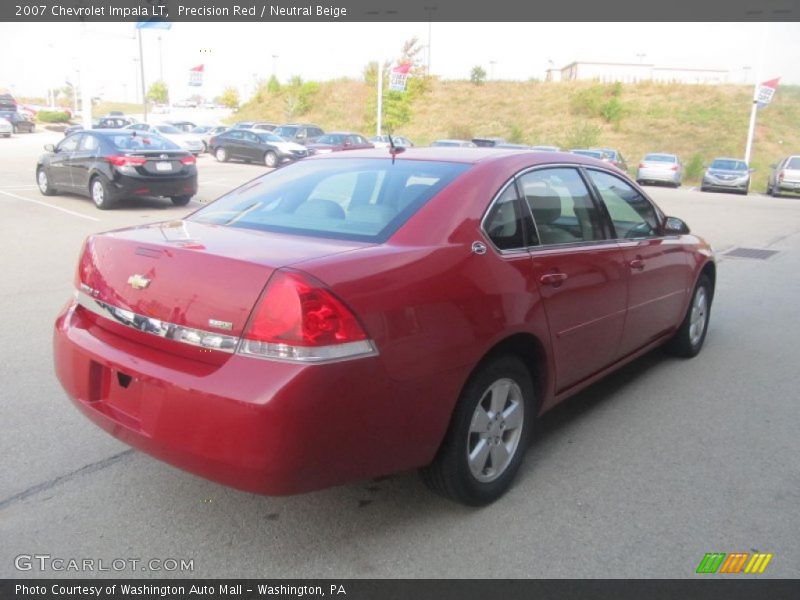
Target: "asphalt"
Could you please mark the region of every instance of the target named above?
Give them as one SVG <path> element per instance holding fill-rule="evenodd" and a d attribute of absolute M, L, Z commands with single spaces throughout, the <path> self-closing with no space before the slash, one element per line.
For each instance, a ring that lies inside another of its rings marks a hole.
<path fill-rule="evenodd" d="M 3 247 L 0 304 L 4 331 L 0 348 L 0 456 L 0 577 L 82 576 L 313 577 L 691 577 L 706 552 L 764 551 L 774 555 L 763 577 L 800 577 L 800 451 L 798 389 L 800 266 L 800 199 L 701 193 L 691 189 L 647 188 L 666 213 L 684 218 L 695 231 L 706 236 L 720 253 L 717 292 L 705 349 L 695 360 L 678 360 L 655 351 L 551 411 L 542 419 L 516 484 L 502 500 L 484 509 L 466 509 L 430 494 L 412 472 L 295 497 L 267 498 L 235 491 L 190 475 L 127 448 L 88 422 L 69 404 L 52 371 L 51 336 L 54 317 L 69 296 L 79 247 L 87 234 L 127 225 L 180 217 L 200 205 L 177 208 L 165 201 L 127 202 L 116 211 L 98 212 L 88 199 L 72 196 L 41 197 L 35 186 L 33 168 L 41 146 L 60 137 L 43 132 L 0 140 L 0 238 Z M 15 556 L 37 554 L 66 559 L 192 559 L 191 573 L 141 570 L 95 573 L 16 570 Z M 201 203 L 265 171 L 263 165 L 219 164 L 205 155 L 199 159 Z M 724 254 L 736 246 L 777 250 L 769 260 L 737 259 Z"/>

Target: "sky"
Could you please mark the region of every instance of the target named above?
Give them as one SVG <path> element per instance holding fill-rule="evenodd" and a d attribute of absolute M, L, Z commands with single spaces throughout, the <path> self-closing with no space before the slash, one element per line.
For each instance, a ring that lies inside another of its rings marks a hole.
<path fill-rule="evenodd" d="M 467 79 L 473 66 L 481 65 L 492 78 L 508 80 L 543 79 L 549 64 L 560 67 L 574 61 L 649 63 L 657 66 L 726 69 L 731 83 L 751 83 L 780 76 L 785 84 L 800 84 L 800 23 L 431 23 L 395 23 L 174 23 L 170 31 L 144 30 L 142 34 L 146 85 L 164 76 L 174 101 L 196 92 L 213 99 L 225 86 L 234 85 L 245 99 L 258 79 L 266 79 L 274 72 L 282 82 L 297 74 L 305 80 L 328 80 L 342 77 L 359 78 L 368 61 L 398 57 L 403 43 L 416 35 L 424 48 L 422 61 L 426 61 L 430 33 L 431 73 L 446 79 Z M 75 81 L 79 70 L 96 94 L 107 99 L 132 102 L 141 100 L 139 53 L 135 27 L 132 23 L 22 23 L 0 23 L 0 39 L 4 39 L 4 48 L 14 48 L 12 59 L 8 53 L 0 64 L 0 88 L 8 88 L 19 96 L 45 96 L 48 87 L 63 87 L 67 79 Z M 205 64 L 204 85 L 200 88 L 188 88 L 188 69 Z"/>

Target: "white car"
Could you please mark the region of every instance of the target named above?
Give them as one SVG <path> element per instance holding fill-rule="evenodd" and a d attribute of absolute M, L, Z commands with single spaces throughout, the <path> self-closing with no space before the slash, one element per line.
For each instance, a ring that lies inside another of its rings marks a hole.
<path fill-rule="evenodd" d="M 383 135 L 379 136 L 375 136 L 368 138 L 375 148 L 386 148 L 390 147 L 390 139 L 388 135 Z M 408 138 L 400 136 L 392 136 L 391 141 L 394 143 L 395 147 L 400 147 L 409 148 L 415 146 Z"/>
<path fill-rule="evenodd" d="M 10 137 L 13 132 L 13 128 L 12 124 L 8 120 L 4 118 L 0 118 L 0 136 L 5 137 Z"/>
<path fill-rule="evenodd" d="M 197 156 L 204 151 L 204 145 L 201 134 L 187 133 L 181 131 L 174 126 L 165 124 L 155 125 L 147 123 L 135 123 L 124 128 L 161 136 L 167 138 L 186 150 Z"/>

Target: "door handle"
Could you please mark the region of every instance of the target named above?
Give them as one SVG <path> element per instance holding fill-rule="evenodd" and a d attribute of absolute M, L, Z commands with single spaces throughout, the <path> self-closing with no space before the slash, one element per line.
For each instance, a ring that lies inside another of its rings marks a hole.
<path fill-rule="evenodd" d="M 636 258 L 636 259 L 630 261 L 629 266 L 633 269 L 640 270 L 640 271 L 644 269 L 645 265 L 645 264 L 644 260 L 640 258 Z"/>
<path fill-rule="evenodd" d="M 565 273 L 548 273 L 540 277 L 540 281 L 542 284 L 549 285 L 556 287 L 560 286 L 569 276 Z"/>

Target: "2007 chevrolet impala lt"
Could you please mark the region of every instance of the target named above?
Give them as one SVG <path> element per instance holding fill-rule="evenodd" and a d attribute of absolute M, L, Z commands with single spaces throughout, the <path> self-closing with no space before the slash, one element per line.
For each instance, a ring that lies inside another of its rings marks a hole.
<path fill-rule="evenodd" d="M 611 165 L 578 155 L 490 149 L 417 148 L 361 151 L 305 159 L 253 180 L 181 220 L 123 229 L 89 237 L 80 256 L 74 295 L 56 321 L 53 346 L 57 376 L 77 407 L 102 428 L 127 443 L 191 472 L 241 489 L 273 495 L 297 493 L 418 467 L 427 483 L 438 493 L 470 505 L 493 502 L 508 488 L 522 462 L 535 418 L 562 400 L 660 344 L 681 357 L 699 353 L 706 334 L 716 275 L 713 250 L 678 218 L 666 217 L 637 185 Z"/>

